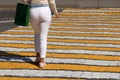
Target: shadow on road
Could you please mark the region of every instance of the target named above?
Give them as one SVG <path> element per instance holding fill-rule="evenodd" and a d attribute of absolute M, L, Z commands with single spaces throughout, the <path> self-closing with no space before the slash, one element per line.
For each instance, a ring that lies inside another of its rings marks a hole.
<path fill-rule="evenodd" d="M 5 7 L 5 9 L 0 10 L 0 32 L 1 32 L 14 28 L 18 26 L 14 24 L 15 12 L 15 8 L 14 10 L 10 9 L 8 11 Z"/>
<path fill-rule="evenodd" d="M 11 52 L 8 53 L 4 51 L 0 51 L 0 59 L 2 59 L 4 61 L 8 61 L 13 60 L 13 59 L 17 61 L 17 60 L 20 61 L 18 60 L 32 64 L 37 66 L 37 63 L 34 63 L 33 60 L 32 60 L 28 57 L 23 56 L 16 54 L 14 54 Z"/>
<path fill-rule="evenodd" d="M 5 32 L 3 31 L 9 30 L 18 26 L 13 23 L 15 22 L 2 22 L 4 23 L 0 23 L 0 32 Z"/>

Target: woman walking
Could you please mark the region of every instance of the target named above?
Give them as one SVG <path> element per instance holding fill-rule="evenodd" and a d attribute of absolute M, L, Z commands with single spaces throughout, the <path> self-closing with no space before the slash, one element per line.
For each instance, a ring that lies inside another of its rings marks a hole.
<path fill-rule="evenodd" d="M 52 10 L 55 16 L 58 17 L 59 17 L 58 12 L 56 6 L 55 0 L 23 0 L 23 2 L 29 2 L 31 3 L 30 16 L 30 22 L 34 31 L 35 34 L 33 35 L 35 36 L 34 39 L 35 50 L 36 54 L 36 58 L 35 62 L 39 63 L 39 67 L 43 68 L 46 64 L 45 61 L 47 49 L 47 38 L 50 25 L 51 21 L 51 11 Z M 51 8 L 51 10 L 50 11 L 49 5 Z"/>

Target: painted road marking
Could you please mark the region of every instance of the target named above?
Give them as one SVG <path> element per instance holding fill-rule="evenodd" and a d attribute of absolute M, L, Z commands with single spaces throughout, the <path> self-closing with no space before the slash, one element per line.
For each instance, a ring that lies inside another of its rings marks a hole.
<path fill-rule="evenodd" d="M 118 66 L 113 67 L 115 66 L 100 66 L 86 65 L 71 64 L 49 64 L 43 69 L 46 70 L 65 70 L 80 71 L 89 71 L 93 72 L 91 71 L 96 72 L 112 72 L 119 73 L 120 71 L 120 67 Z M 0 62 L 0 66 L 1 64 L 0 69 L 41 69 L 39 67 L 32 63 L 31 64 L 29 63 L 23 63 L 13 62 L 15 63 L 11 62 Z"/>
<path fill-rule="evenodd" d="M 75 78 L 79 78 L 78 80 L 80 80 L 80 78 L 85 78 L 89 78 L 90 77 L 94 79 L 94 78 L 97 79 L 103 78 L 104 79 L 119 79 L 120 74 L 119 73 L 115 73 L 101 72 L 94 72 L 90 73 L 92 72 L 89 72 L 85 71 L 87 72 L 77 71 L 70 71 L 58 70 L 60 71 L 52 70 L 48 70 L 50 71 L 44 70 L 31 70 L 23 69 L 17 70 L 19 69 L 14 69 L 12 70 L 9 69 L 5 70 L 0 70 L 0 72 L 4 72 L 4 75 L 15 76 L 13 77 L 17 76 L 18 78 L 18 76 L 21 77 L 22 80 L 22 77 L 36 77 L 41 78 L 41 77 L 45 78 L 49 77 L 50 78 L 58 77 L 58 78 L 63 78 L 61 77 L 66 78 L 74 78 L 72 80 L 74 80 L 75 79 L 76 80 Z M 84 76 L 87 74 L 92 75 L 90 76 Z M 54 79 L 52 80 L 55 80 L 57 78 Z M 93 76 L 96 75 L 97 74 L 97 76 Z M 105 76 L 108 75 L 110 76 Z M 59 79 L 61 80 L 63 79 Z M 17 75 L 16 74 L 17 72 Z"/>
<path fill-rule="evenodd" d="M 88 40 L 82 39 L 84 40 L 76 39 L 62 39 L 52 38 L 48 38 L 48 42 L 64 42 L 75 43 L 73 42 L 81 43 L 85 43 L 98 44 L 118 44 L 119 46 L 120 42 L 119 40 Z M 9 37 L 0 37 L 0 40 L 12 40 L 10 41 L 15 40 L 20 41 L 18 40 L 25 41 L 32 41 L 35 39 L 33 38 L 25 38 L 27 37 L 22 38 L 18 38 L 14 37 L 15 38 L 11 37 L 13 38 Z"/>
<path fill-rule="evenodd" d="M 50 45 L 58 45 L 71 46 L 91 46 L 102 47 L 106 47 L 119 48 L 120 46 L 120 45 L 114 44 L 97 44 L 83 43 L 77 43 L 73 42 L 75 43 L 62 42 L 47 42 L 49 46 Z M 0 40 L 0 43 L 5 43 L 10 44 L 8 43 L 12 44 L 10 43 L 16 44 L 14 43 L 19 44 L 34 44 L 34 41 L 27 41 L 13 40 Z"/>
<path fill-rule="evenodd" d="M 51 78 L 53 77 L 49 78 L 51 77 L 46 78 L 38 77 L 40 78 L 35 77 L 37 78 L 33 77 L 29 76 L 31 77 L 26 76 L 28 77 L 0 77 L 0 80 L 84 80 L 86 79 L 82 79 L 72 78 L 71 79 L 65 78 Z"/>
<path fill-rule="evenodd" d="M 112 51 L 119 52 L 120 50 L 120 48 L 115 48 L 107 47 L 103 47 L 89 46 L 78 46 L 80 47 L 76 46 L 71 46 L 63 45 L 65 46 L 61 45 L 48 45 L 48 49 L 56 49 L 60 50 L 58 49 L 67 50 L 88 50 L 97 51 L 95 50 L 102 51 Z M 16 44 L 7 43 L 9 44 L 5 43 L 0 43 L 1 48 L 2 47 L 6 47 L 17 48 L 34 48 L 34 45 L 32 44 L 18 44 L 14 43 Z"/>
<path fill-rule="evenodd" d="M 88 39 L 93 40 L 120 40 L 120 38 L 114 38 L 110 37 L 112 38 L 106 37 L 87 37 L 73 36 L 54 36 L 48 35 L 48 38 L 52 38 L 61 39 L 86 39 L 90 40 Z M 19 35 L 6 34 L 1 34 L 0 37 L 7 37 L 5 38 L 9 37 L 14 38 L 14 37 L 18 38 L 22 37 L 33 38 L 35 36 L 33 35 L 21 35 L 17 36 Z"/>
<path fill-rule="evenodd" d="M 61 50 L 63 49 L 59 50 L 61 49 L 57 50 L 53 49 L 48 49 L 47 52 L 54 53 L 62 53 L 67 54 L 65 53 L 74 54 L 94 54 L 107 55 L 120 56 L 120 52 L 108 51 L 102 51 L 96 50 L 98 51 L 86 50 Z M 18 48 L 4 47 L 0 47 L 0 51 L 5 51 L 14 52 L 12 51 L 18 52 L 22 52 L 20 51 L 27 52 L 34 52 L 34 48 Z"/>
<path fill-rule="evenodd" d="M 120 32 L 120 24 L 119 20 L 120 16 L 117 16 L 120 14 L 119 9 L 115 9 L 111 8 L 113 9 L 93 9 L 95 10 L 88 9 L 82 10 L 84 9 L 72 9 L 66 10 L 65 8 L 61 14 L 60 18 L 56 19 L 53 16 L 53 22 L 51 26 L 48 38 L 48 49 L 47 58 L 46 60 L 48 64 L 44 69 L 41 69 L 33 63 L 35 56 L 33 45 L 34 36 L 33 35 L 33 31 L 31 27 L 30 26 L 26 28 L 22 27 L 23 26 L 19 27 L 3 32 L 0 36 L 1 45 L 0 50 L 0 61 L 1 59 L 0 66 L 0 74 L 0 78 L 1 80 L 6 79 L 12 80 L 13 79 L 22 79 L 26 77 L 29 79 L 28 77 L 33 77 L 30 79 L 34 79 L 38 78 L 47 80 L 50 77 L 54 80 L 58 78 L 59 80 L 69 78 L 67 79 L 72 78 L 73 80 L 78 79 L 101 79 L 120 79 L 120 50 L 119 52 L 120 38 L 119 36 Z M 13 77 L 11 78 L 5 78 L 9 76 Z M 27 34 L 31 32 L 31 35 Z M 57 33 L 57 36 L 54 35 Z M 16 47 L 21 46 L 18 48 Z M 58 44 L 55 43 L 58 42 Z"/>
<path fill-rule="evenodd" d="M 47 58 L 55 58 L 68 59 L 83 59 L 96 60 L 102 60 L 115 61 L 120 61 L 120 56 L 116 56 L 114 55 L 110 56 L 106 55 L 94 54 L 78 54 L 72 53 L 74 54 L 70 53 L 72 54 L 68 53 L 47 53 Z M 3 56 L 9 56 L 7 57 L 11 56 L 9 57 L 14 56 L 19 57 L 17 56 L 26 57 L 35 57 L 36 54 L 33 52 L 2 52 L 1 50 L 0 55 Z"/>
<path fill-rule="evenodd" d="M 49 32 L 53 32 L 57 33 L 55 32 L 63 33 L 67 33 L 80 34 L 78 33 L 83 34 L 81 33 L 86 34 L 84 33 L 91 34 L 120 34 L 120 32 L 84 32 L 74 31 L 76 32 L 70 31 L 59 31 L 53 30 L 49 30 Z M 6 32 L 10 32 L 8 31 L 13 32 L 33 32 L 33 30 L 9 30 Z"/>
<path fill-rule="evenodd" d="M 120 66 L 120 61 L 113 61 L 103 60 L 105 61 L 101 60 L 96 60 L 82 59 L 65 59 L 61 58 L 63 59 L 59 58 L 47 58 L 46 61 L 47 63 L 60 64 L 78 64 L 87 65 L 91 65 L 96 66 L 94 65 L 99 66 Z M 15 57 L 10 57 L 0 56 L 0 61 L 3 62 L 34 62 L 35 58 L 36 57 L 19 57 L 13 56 Z"/>

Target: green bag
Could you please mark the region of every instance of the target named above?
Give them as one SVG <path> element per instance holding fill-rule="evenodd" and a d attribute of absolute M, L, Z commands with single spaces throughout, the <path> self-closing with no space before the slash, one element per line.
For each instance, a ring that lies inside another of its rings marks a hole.
<path fill-rule="evenodd" d="M 18 3 L 17 4 L 16 12 L 15 16 L 15 20 L 14 24 L 24 26 L 28 26 L 29 24 L 30 10 L 30 4 Z"/>

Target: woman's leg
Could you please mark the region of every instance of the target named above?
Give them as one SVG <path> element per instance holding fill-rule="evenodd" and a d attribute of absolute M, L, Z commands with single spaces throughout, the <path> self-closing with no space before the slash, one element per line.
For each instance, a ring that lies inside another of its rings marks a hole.
<path fill-rule="evenodd" d="M 40 25 L 41 26 L 40 29 L 40 59 L 41 63 L 44 63 L 46 61 L 44 59 L 46 58 L 47 46 L 47 38 L 49 30 L 50 22 L 48 21 L 44 21 L 46 22 L 41 22 Z"/>
<path fill-rule="evenodd" d="M 42 62 L 38 65 L 41 67 L 44 67 L 46 65 L 45 61 L 47 49 L 47 38 L 48 34 L 51 21 L 51 15 L 50 8 L 48 7 L 44 7 L 40 8 L 39 12 L 40 10 L 40 21 L 41 21 L 39 25 L 40 27 L 40 62 Z"/>
<path fill-rule="evenodd" d="M 40 62 L 40 45 L 39 41 L 40 33 L 40 29 L 39 24 L 40 24 L 39 20 L 39 16 L 38 11 L 36 8 L 32 8 L 30 12 L 30 22 L 32 27 L 34 31 L 34 43 L 36 55 L 36 59 L 35 62 Z"/>
<path fill-rule="evenodd" d="M 45 63 L 45 60 L 44 59 L 46 58 L 47 46 L 47 37 L 49 29 L 49 28 L 51 21 L 51 13 L 49 7 L 43 7 L 39 8 L 37 8 L 37 9 L 32 11 L 34 12 L 30 15 L 33 17 L 31 21 L 33 28 L 35 32 L 35 50 L 37 54 L 39 51 L 40 55 L 39 54 L 40 57 L 40 61 L 41 63 Z M 40 19 L 36 21 L 35 19 L 37 19 L 38 18 Z M 41 68 L 42 67 L 44 66 L 40 64 Z M 37 16 L 38 15 L 40 16 Z"/>

